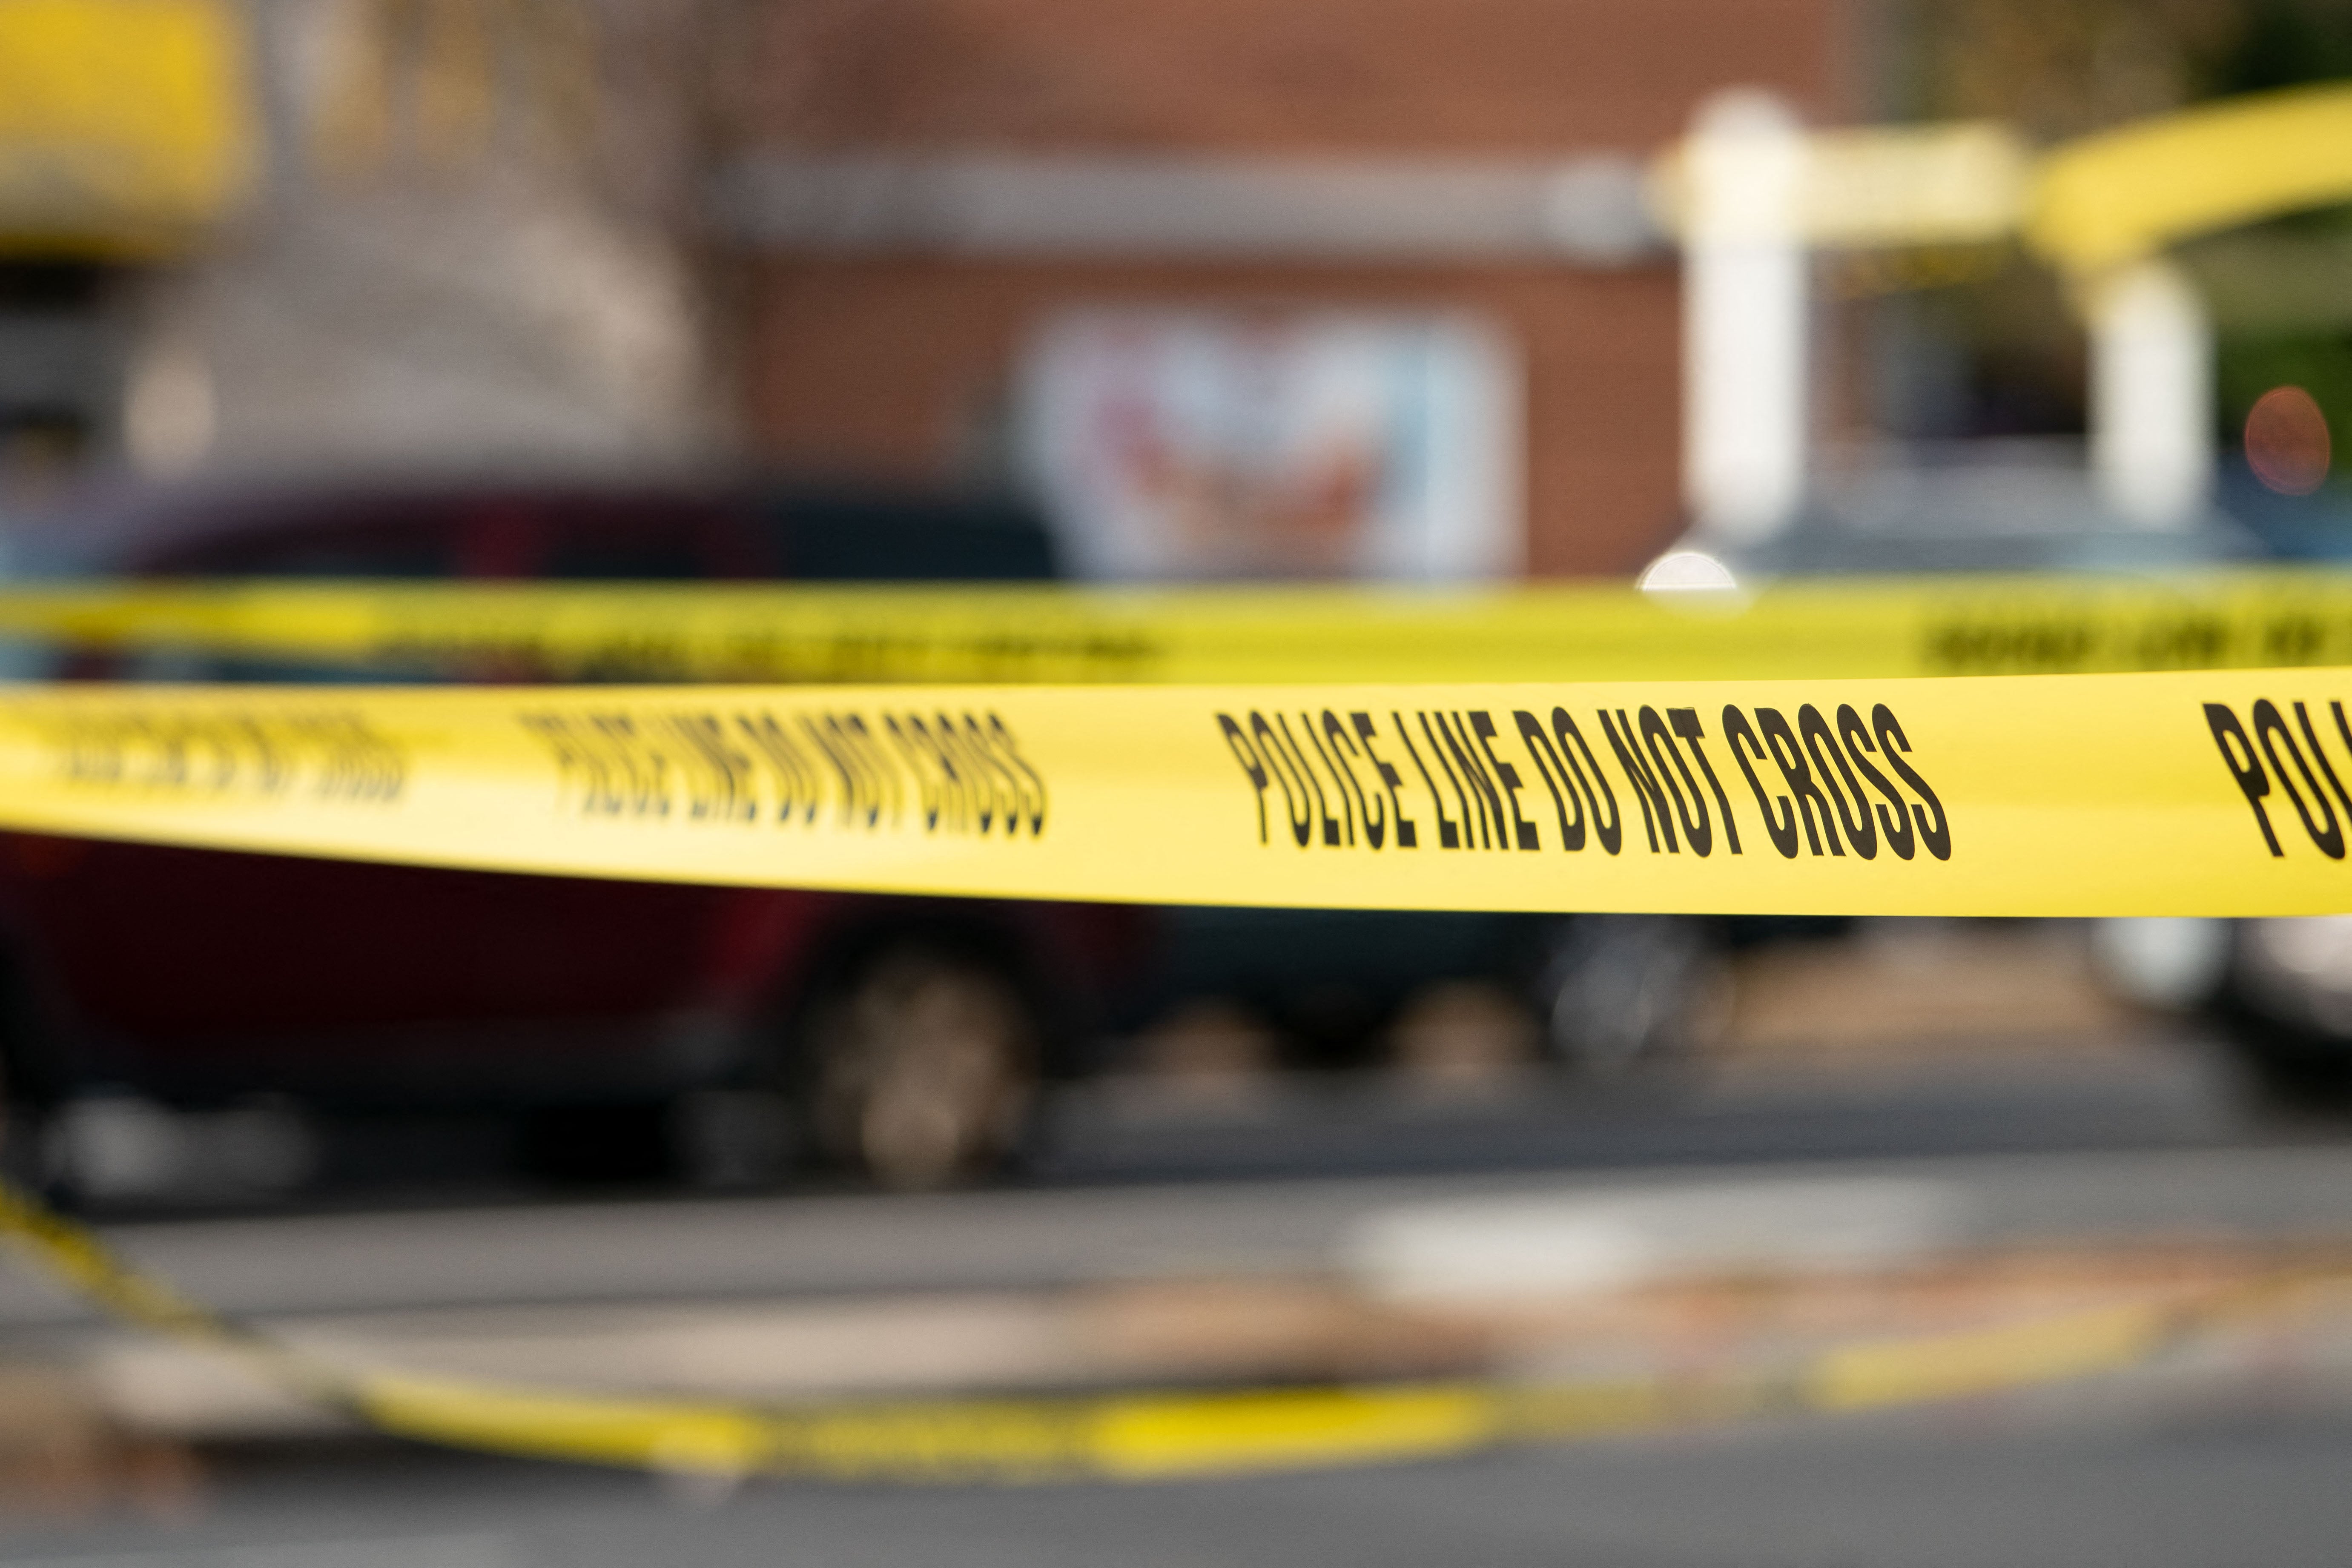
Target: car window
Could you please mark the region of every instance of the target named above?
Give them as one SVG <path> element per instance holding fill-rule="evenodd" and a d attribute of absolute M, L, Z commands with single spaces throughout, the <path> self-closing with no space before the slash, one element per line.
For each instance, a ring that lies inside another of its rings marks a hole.
<path fill-rule="evenodd" d="M 1060 574 L 1050 535 L 1034 513 L 1016 505 L 982 500 L 814 495 L 771 497 L 764 509 L 764 524 L 790 578 L 814 581 L 1048 581 Z"/>
<path fill-rule="evenodd" d="M 410 520 L 307 521 L 215 539 L 161 556 L 147 565 L 142 574 L 358 578 L 438 578 L 452 574 L 453 553 L 444 521 L 429 515 Z"/>
<path fill-rule="evenodd" d="M 732 574 L 717 570 L 702 530 L 678 524 L 666 527 L 651 524 L 635 527 L 598 526 L 555 529 L 552 542 L 542 559 L 540 574 L 550 578 L 584 580 L 688 580 Z"/>

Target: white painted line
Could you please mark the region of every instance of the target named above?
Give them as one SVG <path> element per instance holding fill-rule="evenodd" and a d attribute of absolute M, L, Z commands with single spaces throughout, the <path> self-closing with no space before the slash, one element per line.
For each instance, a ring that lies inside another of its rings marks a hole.
<path fill-rule="evenodd" d="M 68 1557 L 0 1558 L 0 1568 L 522 1568 L 524 1558 L 505 1537 L 484 1534 L 340 1540 L 254 1546 L 187 1547 L 153 1552 Z"/>
<path fill-rule="evenodd" d="M 1621 1193 L 1524 1196 L 1402 1205 L 1371 1214 L 1353 1226 L 1340 1243 L 1339 1265 L 1369 1293 L 1397 1301 L 1570 1294 L 1619 1289 L 1662 1279 L 1727 1273 L 1818 1273 L 1884 1268 L 1920 1258 L 1956 1243 L 1967 1230 L 1970 1205 L 1956 1184 L 1898 1179 L 1826 1179 L 1696 1184 Z"/>

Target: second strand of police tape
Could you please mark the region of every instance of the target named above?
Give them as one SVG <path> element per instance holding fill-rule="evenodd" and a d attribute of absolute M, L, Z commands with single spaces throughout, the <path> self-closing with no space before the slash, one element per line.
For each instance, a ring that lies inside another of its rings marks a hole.
<path fill-rule="evenodd" d="M 237 660 L 474 677 L 784 682 L 1222 684 L 1311 681 L 1882 677 L 2323 666 L 2352 660 L 2352 573 L 2304 567 L 2113 576 L 2063 574 L 1787 580 L 1727 592 L 1643 593 L 1623 584 L 1577 582 L 1440 589 L 1322 584 L 1159 588 L 1056 585 L 237 581 L 0 584 L 0 635 L 55 643 L 110 660 L 156 652 L 175 665 L 230 668 Z"/>
<path fill-rule="evenodd" d="M 1218 688 L 19 688 L 0 697 L 0 826 L 225 848 L 529 872 L 919 894 L 1346 908 L 1973 915 L 2300 914 L 2352 911 L 2352 669 L 1945 679 Z"/>
<path fill-rule="evenodd" d="M 1838 1345 L 1780 1369 L 1542 1382 L 1454 1381 L 917 1402 L 899 1400 L 783 1408 L 541 1388 L 335 1363 L 219 1315 L 121 1260 L 95 1235 L 0 1182 L 0 1237 L 113 1317 L 230 1357 L 303 1398 L 384 1434 L 487 1452 L 727 1477 L 766 1475 L 908 1482 L 1140 1481 L 1434 1458 L 1507 1447 L 1774 1415 L 1842 1414 L 1965 1398 L 2126 1371 L 2189 1341 L 2294 1305 L 2352 1279 L 2341 1261 L 2313 1261 L 2185 1299 L 2135 1300 L 1983 1328 Z"/>

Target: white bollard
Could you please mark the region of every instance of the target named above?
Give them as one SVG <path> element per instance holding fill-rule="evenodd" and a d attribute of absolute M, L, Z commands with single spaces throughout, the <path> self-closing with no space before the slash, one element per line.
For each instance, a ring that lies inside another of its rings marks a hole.
<path fill-rule="evenodd" d="M 2158 529 L 2189 527 L 2209 501 L 2214 469 L 2212 335 L 2210 320 L 2193 284 L 2175 263 L 2151 258 L 2120 268 L 2094 286 L 2088 300 L 2090 346 L 2090 459 L 2096 490 L 2105 506 L 2137 526 Z"/>
<path fill-rule="evenodd" d="M 1685 420 L 1684 479 L 1686 503 L 1701 532 L 1714 540 L 1740 544 L 1769 538 L 1788 524 L 1804 498 L 1808 427 L 1807 377 L 1808 265 L 1799 224 L 1806 145 L 1794 116 L 1778 98 L 1744 88 L 1717 94 L 1703 105 L 1685 150 L 1685 211 L 1683 284 Z"/>

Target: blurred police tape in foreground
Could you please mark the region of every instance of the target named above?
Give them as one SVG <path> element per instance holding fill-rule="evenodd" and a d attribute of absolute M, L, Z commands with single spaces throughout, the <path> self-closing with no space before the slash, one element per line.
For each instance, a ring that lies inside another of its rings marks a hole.
<path fill-rule="evenodd" d="M 236 1358 L 262 1377 L 373 1432 L 470 1449 L 730 1479 L 759 1475 L 908 1483 L 1141 1481 L 1439 1458 L 1509 1447 L 1772 1415 L 1843 1414 L 1974 1397 L 2127 1371 L 2208 1335 L 2287 1311 L 2352 1279 L 2340 1258 L 2297 1258 L 2230 1285 L 2116 1302 L 1984 1327 L 1840 1343 L 1772 1369 L 1692 1369 L 1563 1380 L 1443 1380 L 1019 1397 L 844 1402 L 782 1407 L 521 1385 L 341 1364 L 219 1315 L 120 1258 L 95 1234 L 0 1182 L 0 1238 L 116 1320 Z"/>

